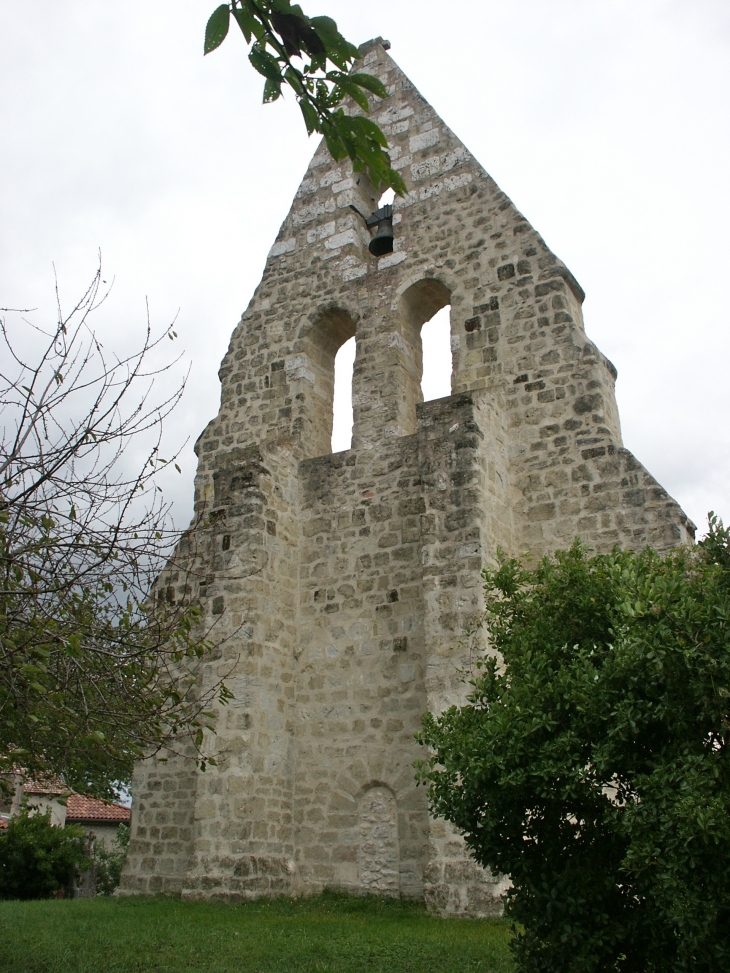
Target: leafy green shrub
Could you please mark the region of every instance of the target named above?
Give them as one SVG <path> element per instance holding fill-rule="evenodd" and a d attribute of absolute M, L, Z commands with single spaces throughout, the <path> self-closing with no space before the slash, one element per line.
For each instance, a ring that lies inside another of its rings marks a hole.
<path fill-rule="evenodd" d="M 681 548 L 663 557 L 649 550 L 591 557 L 578 542 L 569 550 L 544 559 L 533 572 L 506 558 L 486 575 L 488 635 L 504 661 L 485 657 L 467 705 L 425 719 L 422 742 L 433 748 L 434 758 L 421 764 L 421 779 L 429 784 L 432 809 L 461 828 L 478 862 L 512 878 L 507 911 L 518 924 L 514 945 L 519 970 L 536 973 L 620 971 L 624 973 L 726 973 L 730 965 L 730 533 L 711 514 L 709 536 L 695 548 Z"/>
<path fill-rule="evenodd" d="M 69 884 L 77 868 L 89 867 L 90 863 L 85 854 L 86 842 L 82 826 L 52 827 L 50 811 L 43 815 L 25 808 L 17 815 L 9 820 L 7 830 L 0 832 L 0 899 L 39 899 L 51 897 Z"/>
<path fill-rule="evenodd" d="M 111 895 L 119 884 L 122 868 L 126 857 L 130 836 L 130 826 L 120 823 L 111 848 L 102 843 L 96 843 L 94 851 L 94 859 L 96 875 L 96 889 L 97 895 Z"/>

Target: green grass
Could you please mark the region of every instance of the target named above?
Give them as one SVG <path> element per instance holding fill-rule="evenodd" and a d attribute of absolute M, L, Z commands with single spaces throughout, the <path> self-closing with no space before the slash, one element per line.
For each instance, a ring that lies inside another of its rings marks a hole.
<path fill-rule="evenodd" d="M 498 920 L 443 919 L 427 915 L 423 907 L 412 903 L 329 894 L 315 898 L 262 900 L 241 905 L 181 902 L 174 899 L 135 898 L 21 902 L 0 902 L 0 970 L 18 973 L 125 973 L 194 971 L 203 973 L 427 973 L 510 973 L 508 924 Z"/>

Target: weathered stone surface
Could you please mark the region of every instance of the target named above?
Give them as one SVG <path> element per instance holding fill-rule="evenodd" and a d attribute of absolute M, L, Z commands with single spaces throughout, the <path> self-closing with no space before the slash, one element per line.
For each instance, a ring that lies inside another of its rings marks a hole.
<path fill-rule="evenodd" d="M 327 886 L 417 897 L 442 913 L 483 915 L 498 912 L 505 881 L 480 870 L 449 826 L 428 817 L 425 791 L 414 784 L 415 734 L 425 709 L 437 712 L 465 698 L 463 676 L 481 647 L 463 636 L 483 610 L 480 569 L 497 551 L 542 553 L 569 544 L 578 533 L 597 550 L 650 545 L 661 550 L 692 539 L 693 527 L 676 504 L 622 445 L 614 389 L 616 371 L 584 334 L 579 284 L 375 41 L 363 46 L 364 68 L 383 78 L 391 97 L 375 111 L 410 193 L 394 205 L 395 251 L 379 260 L 369 255 L 367 230 L 349 205 L 369 214 L 378 203 L 372 185 L 319 147 L 273 247 L 261 283 L 235 331 L 221 369 L 221 410 L 197 443 L 196 524 L 181 540 L 177 557 L 159 581 L 158 596 L 169 602 L 197 598 L 223 642 L 207 666 L 203 680 L 225 678 L 236 698 L 218 714 L 218 735 L 210 744 L 219 765 L 199 774 L 192 753 L 140 764 L 135 775 L 132 838 L 121 890 L 236 901 L 261 895 L 318 891 Z M 420 328 L 437 310 L 451 304 L 452 396 L 422 403 Z M 335 353 L 355 335 L 353 449 L 330 454 Z"/>

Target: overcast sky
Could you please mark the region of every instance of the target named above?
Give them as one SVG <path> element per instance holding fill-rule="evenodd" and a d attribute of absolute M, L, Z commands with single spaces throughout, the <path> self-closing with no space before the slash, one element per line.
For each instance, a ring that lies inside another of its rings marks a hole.
<path fill-rule="evenodd" d="M 391 40 L 394 59 L 576 276 L 588 295 L 584 307 L 587 332 L 619 370 L 617 391 L 625 443 L 701 526 L 710 507 L 730 520 L 730 316 L 727 311 L 730 253 L 730 6 L 726 0 L 449 0 L 373 0 L 358 4 L 341 0 L 306 0 L 306 12 L 334 16 L 345 35 L 356 43 L 381 35 Z M 53 316 L 53 262 L 67 302 L 77 297 L 94 272 L 98 248 L 115 289 L 96 321 L 107 346 L 122 348 L 142 335 L 147 296 L 153 323 L 162 328 L 179 312 L 176 329 L 192 367 L 189 389 L 168 430 L 168 440 L 194 439 L 219 408 L 217 370 L 233 329 L 261 276 L 266 256 L 314 149 L 292 101 L 262 107 L 260 78 L 249 67 L 242 38 L 232 35 L 218 52 L 202 58 L 203 27 L 216 0 L 129 0 L 117 5 L 92 0 L 0 0 L 0 306 L 38 307 L 34 321 Z M 171 490 L 181 526 L 189 519 L 194 459 L 189 446 Z"/>

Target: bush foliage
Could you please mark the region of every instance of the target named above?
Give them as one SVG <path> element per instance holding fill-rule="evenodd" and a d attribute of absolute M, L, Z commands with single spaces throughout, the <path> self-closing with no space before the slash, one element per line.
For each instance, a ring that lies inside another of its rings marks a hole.
<path fill-rule="evenodd" d="M 694 548 L 682 548 L 665 555 L 620 551 L 593 557 L 577 541 L 570 550 L 545 558 L 533 572 L 508 558 L 484 574 L 487 596 L 486 622 L 494 655 L 483 659 L 467 705 L 425 719 L 422 741 L 433 749 L 433 759 L 421 765 L 420 778 L 428 784 L 433 811 L 461 828 L 478 862 L 512 878 L 507 911 L 518 924 L 514 947 L 520 971 L 617 971 L 718 973 L 730 969 L 730 771 L 728 756 L 730 713 L 730 532 L 711 514 L 709 535 Z"/>
<path fill-rule="evenodd" d="M 96 877 L 96 891 L 98 895 L 111 895 L 119 884 L 130 838 L 130 831 L 129 826 L 123 823 L 119 825 L 111 848 L 100 842 L 95 843 L 94 854 L 94 861 Z"/>
<path fill-rule="evenodd" d="M 72 883 L 77 868 L 87 868 L 91 863 L 86 856 L 86 841 L 83 828 L 78 825 L 61 828 L 52 826 L 50 811 L 43 815 L 23 808 L 18 815 L 9 820 L 7 830 L 0 833 L 0 899 L 18 899 L 23 900 L 49 898 Z"/>

